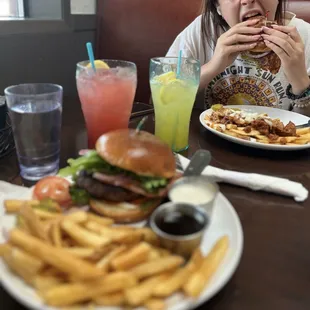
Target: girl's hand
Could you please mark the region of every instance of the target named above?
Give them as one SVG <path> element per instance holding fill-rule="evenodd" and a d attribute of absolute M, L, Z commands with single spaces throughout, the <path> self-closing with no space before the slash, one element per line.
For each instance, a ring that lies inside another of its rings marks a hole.
<path fill-rule="evenodd" d="M 261 38 L 260 34 L 262 30 L 261 28 L 250 27 L 255 25 L 259 21 L 254 19 L 245 21 L 234 26 L 220 36 L 217 42 L 215 49 L 214 54 L 209 64 L 212 68 L 210 71 L 214 72 L 215 76 L 220 73 L 224 71 L 226 67 L 233 63 L 236 58 L 240 52 L 246 51 L 250 50 L 256 46 L 256 42 Z"/>
<path fill-rule="evenodd" d="M 303 92 L 310 84 L 310 80 L 308 76 L 306 67 L 305 62 L 305 48 L 301 38 L 296 28 L 297 27 L 286 26 L 272 25 L 273 28 L 263 27 L 264 34 L 262 36 L 266 45 L 277 54 L 281 61 L 286 77 L 288 81 L 292 86 L 292 92 L 297 95 Z"/>

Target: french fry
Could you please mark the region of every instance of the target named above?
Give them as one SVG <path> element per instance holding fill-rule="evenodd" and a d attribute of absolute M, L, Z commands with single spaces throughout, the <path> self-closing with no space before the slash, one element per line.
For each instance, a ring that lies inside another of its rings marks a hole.
<path fill-rule="evenodd" d="M 101 225 L 96 222 L 90 221 L 89 221 L 85 224 L 85 228 L 86 228 L 91 231 L 95 232 L 101 235 L 106 237 L 111 238 L 112 242 L 123 243 L 129 244 L 132 243 L 136 243 L 142 240 L 143 236 L 143 233 L 138 230 L 134 229 L 130 229 L 130 233 L 128 233 L 129 229 L 108 227 Z"/>
<path fill-rule="evenodd" d="M 29 235 L 18 229 L 12 229 L 9 235 L 9 241 L 16 246 L 20 247 L 26 251 L 30 254 L 39 258 L 45 262 L 53 266 L 66 273 L 73 275 L 77 278 L 82 279 L 91 279 L 99 277 L 104 274 L 100 269 L 95 267 L 89 263 L 77 258 L 72 255 L 61 249 L 56 248 L 34 237 Z"/>
<path fill-rule="evenodd" d="M 66 248 L 68 247 L 62 249 L 73 255 L 77 257 L 84 258 L 88 258 L 95 254 L 95 249 L 91 248 L 77 247 Z"/>
<path fill-rule="evenodd" d="M 46 291 L 50 289 L 58 286 L 64 282 L 60 277 L 50 275 L 43 276 L 45 275 L 38 275 L 34 277 L 33 282 L 33 286 L 38 290 L 41 292 L 42 292 Z"/>
<path fill-rule="evenodd" d="M 5 253 L 2 257 L 2 258 L 10 269 L 20 277 L 27 283 L 31 285 L 32 284 L 34 275 L 30 273 L 26 268 L 25 270 L 25 266 L 21 265 L 14 260 L 11 259 L 10 255 L 6 254 Z"/>
<path fill-rule="evenodd" d="M 310 133 L 310 128 L 308 127 L 304 128 L 300 128 L 296 129 L 297 136 L 298 135 L 304 135 Z"/>
<path fill-rule="evenodd" d="M 104 295 L 97 297 L 94 298 L 96 305 L 105 306 L 123 306 L 125 303 L 125 297 L 123 292 L 118 292 L 116 293 L 115 293 Z"/>
<path fill-rule="evenodd" d="M 184 263 L 184 259 L 182 257 L 178 256 L 166 256 L 168 257 L 163 257 L 158 259 L 146 262 L 130 270 L 138 279 L 142 279 L 148 277 L 161 273 L 175 269 Z"/>
<path fill-rule="evenodd" d="M 259 132 L 259 131 L 252 129 L 249 133 L 244 131 L 244 128 L 239 127 L 236 129 L 230 129 L 230 131 L 239 135 L 246 136 L 253 136 L 261 134 Z"/>
<path fill-rule="evenodd" d="M 87 213 L 83 211 L 78 210 L 70 213 L 65 216 L 65 220 L 69 220 L 77 224 L 81 224 L 87 221 L 88 217 Z"/>
<path fill-rule="evenodd" d="M 230 136 L 234 137 L 238 137 L 238 133 L 237 135 L 236 133 L 229 130 L 225 130 L 224 133 Z"/>
<path fill-rule="evenodd" d="M 192 254 L 190 259 L 185 267 L 179 269 L 170 277 L 164 281 L 157 285 L 153 292 L 153 296 L 160 297 L 167 297 L 180 290 L 190 276 L 193 272 L 198 270 L 202 264 L 204 258 L 200 248 L 197 248 Z"/>
<path fill-rule="evenodd" d="M 308 128 L 309 132 L 305 134 L 304 134 L 297 138 L 308 139 L 309 141 L 310 137 L 310 127 Z"/>
<path fill-rule="evenodd" d="M 112 239 L 110 240 L 115 241 L 115 238 L 119 237 L 123 237 L 126 236 L 127 233 L 123 231 L 117 231 L 112 229 L 112 228 L 104 226 L 96 222 L 92 221 L 89 221 L 85 223 L 85 228 L 91 231 L 106 237 Z"/>
<path fill-rule="evenodd" d="M 121 235 L 115 236 L 113 239 L 114 242 L 122 244 L 134 244 L 142 241 L 143 237 L 143 233 L 137 230 L 130 233 L 126 233 Z"/>
<path fill-rule="evenodd" d="M 166 307 L 164 300 L 157 298 L 151 298 L 145 302 L 144 305 L 145 306 L 147 310 L 164 310 Z"/>
<path fill-rule="evenodd" d="M 7 257 L 18 265 L 23 266 L 23 267 L 29 274 L 33 275 L 38 273 L 45 265 L 45 263 L 41 260 L 34 256 L 29 254 L 26 252 L 18 248 L 14 247 L 12 247 L 10 252 L 7 253 Z"/>
<path fill-rule="evenodd" d="M 115 272 L 107 275 L 101 280 L 91 282 L 83 283 L 63 284 L 44 292 L 43 297 L 46 303 L 52 306 L 62 307 L 76 304 L 80 302 L 84 302 L 110 293 L 115 293 L 134 286 L 138 283 L 135 278 L 130 272 Z"/>
<path fill-rule="evenodd" d="M 11 246 L 7 243 L 3 243 L 5 244 L 0 244 L 0 257 L 1 257 L 5 254 L 10 253 L 11 249 Z"/>
<path fill-rule="evenodd" d="M 158 236 L 154 233 L 152 229 L 145 227 L 146 228 L 141 228 L 137 230 L 142 233 L 142 240 L 152 245 L 157 246 L 160 244 L 160 241 Z"/>
<path fill-rule="evenodd" d="M 17 266 L 22 266 L 22 267 L 27 274 L 32 275 L 37 274 L 44 266 L 45 265 L 42 260 L 39 259 L 34 256 L 31 255 L 18 248 L 14 247 L 9 244 L 5 244 L 0 246 L 0 256 L 6 256 L 6 259 L 11 261 Z"/>
<path fill-rule="evenodd" d="M 224 257 L 228 249 L 229 245 L 229 241 L 228 236 L 224 236 L 219 239 L 213 247 L 208 255 L 204 259 L 203 263 L 197 271 L 193 273 L 183 287 L 184 292 L 189 296 L 194 298 L 198 297 L 208 283 L 211 278 L 216 271 Z"/>
<path fill-rule="evenodd" d="M 310 142 L 310 139 L 308 138 L 301 138 L 303 137 L 296 139 L 294 142 L 294 144 L 297 144 L 301 145 L 306 144 Z"/>
<path fill-rule="evenodd" d="M 191 272 L 198 270 L 202 264 L 204 260 L 204 257 L 202 252 L 200 248 L 201 247 L 199 247 L 195 249 L 195 250 L 192 254 L 190 259 L 186 265 L 186 268 L 190 269 Z"/>
<path fill-rule="evenodd" d="M 167 297 L 171 295 L 181 289 L 184 284 L 185 284 L 191 273 L 191 269 L 185 267 L 180 269 L 179 269 L 170 277 L 162 281 L 157 285 L 156 286 L 153 291 L 153 296 L 160 297 Z"/>
<path fill-rule="evenodd" d="M 135 246 L 131 249 L 125 253 L 121 254 L 112 260 L 111 263 L 112 268 L 116 270 L 127 270 L 134 267 L 135 266 L 146 261 L 150 252 L 151 248 L 147 243 L 139 243 L 139 244 Z"/>
<path fill-rule="evenodd" d="M 51 231 L 52 241 L 54 245 L 58 248 L 61 248 L 62 246 L 62 238 L 61 233 L 60 226 L 58 222 L 54 222 L 51 227 Z"/>
<path fill-rule="evenodd" d="M 155 247 L 154 246 L 155 251 L 156 249 L 160 255 L 160 257 L 166 257 L 171 255 L 171 252 L 168 250 L 163 248 Z"/>
<path fill-rule="evenodd" d="M 39 204 L 40 203 L 39 200 L 15 200 L 11 199 L 13 200 L 4 200 L 4 205 L 6 213 L 17 213 L 20 211 L 21 207 L 27 205 L 31 207 Z"/>
<path fill-rule="evenodd" d="M 29 227 L 27 223 L 20 214 L 17 214 L 16 217 L 16 227 L 30 234 L 31 234 L 30 228 Z"/>
<path fill-rule="evenodd" d="M 239 128 L 238 127 L 237 125 L 231 124 L 227 124 L 226 127 L 228 130 L 235 129 Z"/>
<path fill-rule="evenodd" d="M 61 228 L 73 239 L 78 243 L 81 245 L 88 247 L 94 247 L 92 248 L 102 247 L 110 243 L 111 239 L 108 238 L 103 236 L 99 236 L 96 234 L 92 233 L 85 229 L 79 226 L 73 222 L 68 220 L 64 220 L 61 224 Z"/>
<path fill-rule="evenodd" d="M 111 226 L 114 222 L 114 220 L 112 219 L 99 216 L 96 215 L 92 213 L 88 213 L 87 215 L 88 219 L 89 220 L 93 222 L 95 222 L 101 225 L 106 226 Z"/>
<path fill-rule="evenodd" d="M 39 217 L 35 214 L 33 210 L 29 205 L 25 204 L 20 210 L 20 215 L 24 220 L 27 224 L 27 225 L 30 230 L 31 234 L 45 241 L 49 242 L 48 234 L 47 233 L 42 222 L 40 221 Z"/>
<path fill-rule="evenodd" d="M 39 273 L 39 275 L 49 277 L 54 277 L 63 278 L 61 279 L 67 278 L 67 274 L 64 273 L 55 267 L 49 266 L 45 268 Z"/>
<path fill-rule="evenodd" d="M 43 220 L 56 219 L 61 217 L 60 213 L 52 212 L 44 211 L 46 210 L 36 209 L 34 208 L 33 210 L 35 214 L 39 217 L 40 220 Z"/>
<path fill-rule="evenodd" d="M 125 251 L 128 248 L 124 245 L 120 245 L 105 256 L 98 262 L 97 262 L 96 266 L 99 268 L 103 270 L 108 270 L 109 267 L 112 260 Z"/>
<path fill-rule="evenodd" d="M 96 263 L 98 262 L 109 254 L 113 250 L 121 246 L 116 244 L 114 244 L 112 243 L 107 245 L 102 248 L 96 248 L 93 254 L 94 255 L 88 256 L 90 257 L 86 258 L 94 263 Z"/>
<path fill-rule="evenodd" d="M 125 290 L 125 298 L 127 303 L 131 306 L 136 306 L 141 305 L 148 300 L 151 296 L 154 289 L 159 283 L 167 278 L 167 275 L 163 274 L 165 275 L 160 275 L 154 276 L 138 284 L 138 285 L 131 288 Z"/>
<path fill-rule="evenodd" d="M 159 259 L 161 256 L 160 252 L 154 248 L 151 248 L 151 249 L 148 255 L 148 259 L 149 261 L 157 259 Z"/>
<path fill-rule="evenodd" d="M 131 232 L 135 230 L 137 230 L 137 228 L 130 226 L 122 225 L 118 225 L 116 226 L 111 226 L 110 228 L 113 230 L 120 231 Z"/>

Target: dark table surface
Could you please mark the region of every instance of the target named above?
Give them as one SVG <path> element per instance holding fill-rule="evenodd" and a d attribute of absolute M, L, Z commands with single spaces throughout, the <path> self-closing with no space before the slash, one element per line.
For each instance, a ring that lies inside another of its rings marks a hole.
<path fill-rule="evenodd" d="M 309 231 L 310 223 L 310 199 L 303 203 L 296 203 L 293 199 L 263 192 L 256 192 L 226 184 L 220 184 L 221 191 L 234 206 L 241 220 L 244 233 L 244 250 L 240 264 L 234 275 L 225 287 L 212 300 L 197 309 L 236 310 L 310 310 L 310 268 L 310 235 Z M 207 149 L 211 151 L 213 158 L 211 164 L 216 167 L 244 172 L 251 172 L 283 177 L 303 183 L 306 188 L 310 190 L 310 151 L 286 152 L 266 151 L 244 147 L 222 139 L 208 132 L 200 125 L 198 117 L 201 111 L 193 110 L 190 132 L 190 148 L 184 155 L 189 157 L 199 148 Z M 74 100 L 64 99 L 62 135 L 61 166 L 65 165 L 67 158 L 77 156 L 79 149 L 86 147 L 86 133 L 78 99 Z M 19 174 L 15 152 L 0 160 L 0 179 L 17 184 L 22 184 Z M 26 309 L 14 300 L 0 287 L 0 309 Z M 151 114 L 144 128 L 152 132 L 154 128 L 154 118 Z M 131 127 L 136 126 L 140 118 L 131 120 Z"/>

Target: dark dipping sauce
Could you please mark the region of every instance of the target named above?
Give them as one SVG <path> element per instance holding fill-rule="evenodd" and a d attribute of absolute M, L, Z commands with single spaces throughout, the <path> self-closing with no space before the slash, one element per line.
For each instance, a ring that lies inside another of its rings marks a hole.
<path fill-rule="evenodd" d="M 183 235 L 190 235 L 196 233 L 200 231 L 204 228 L 205 224 L 205 218 L 199 213 L 192 215 L 179 211 L 171 211 L 171 212 L 158 216 L 155 221 L 156 224 L 159 229 L 168 234 L 180 236 Z"/>

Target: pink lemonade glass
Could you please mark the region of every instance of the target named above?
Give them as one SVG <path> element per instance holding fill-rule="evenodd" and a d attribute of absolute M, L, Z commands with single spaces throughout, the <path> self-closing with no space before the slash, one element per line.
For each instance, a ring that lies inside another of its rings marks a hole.
<path fill-rule="evenodd" d="M 96 60 L 96 72 L 91 68 L 88 61 L 82 61 L 77 64 L 76 79 L 78 92 L 86 124 L 88 137 L 88 148 L 94 148 L 97 140 L 104 133 L 114 130 L 128 128 L 129 121 L 134 99 L 137 83 L 137 72 L 136 65 L 130 62 L 117 60 Z"/>

